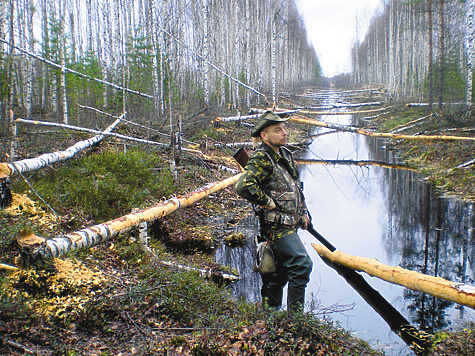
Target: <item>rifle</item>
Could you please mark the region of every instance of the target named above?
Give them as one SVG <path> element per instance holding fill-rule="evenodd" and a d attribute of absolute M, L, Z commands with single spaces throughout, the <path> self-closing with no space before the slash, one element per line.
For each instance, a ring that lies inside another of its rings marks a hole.
<path fill-rule="evenodd" d="M 241 147 L 233 156 L 233 157 L 242 168 L 245 168 L 249 160 L 249 156 L 245 148 L 243 147 Z"/>
<path fill-rule="evenodd" d="M 321 256 L 320 257 L 325 263 L 338 272 L 360 295 L 386 322 L 395 333 L 400 336 L 402 340 L 411 347 L 418 353 L 423 353 L 430 349 L 431 345 L 431 335 L 420 331 L 409 323 L 406 318 L 387 301 L 378 291 L 371 287 L 359 273 L 352 269 L 342 265 L 333 262 Z M 334 246 L 318 232 L 315 229 L 312 224 L 309 224 L 306 230 L 327 248 L 332 252 L 336 251 L 336 247 Z M 241 147 L 232 157 L 244 168 L 248 164 L 249 156 L 245 148 Z"/>

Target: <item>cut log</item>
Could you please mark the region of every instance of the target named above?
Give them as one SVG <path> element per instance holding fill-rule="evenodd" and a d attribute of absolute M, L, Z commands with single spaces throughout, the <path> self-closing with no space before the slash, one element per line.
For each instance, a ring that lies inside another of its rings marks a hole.
<path fill-rule="evenodd" d="M 419 124 L 426 119 L 432 117 L 433 115 L 432 113 L 424 117 L 414 120 L 413 120 L 402 125 L 399 125 L 389 132 L 391 133 L 397 133 L 406 130 L 415 126 L 418 124 Z"/>
<path fill-rule="evenodd" d="M 172 262 L 166 261 L 158 261 L 164 266 L 176 268 L 181 270 L 198 272 L 201 277 L 208 278 L 218 281 L 222 281 L 232 283 L 238 281 L 239 277 L 231 274 L 219 272 L 214 271 L 210 269 L 205 269 L 192 267 Z"/>
<path fill-rule="evenodd" d="M 417 169 L 406 165 L 396 164 L 391 164 L 383 162 L 377 161 L 359 160 L 361 161 L 349 160 L 309 160 L 297 159 L 295 164 L 302 165 L 314 165 L 318 164 L 327 165 L 333 165 L 368 166 L 375 166 L 385 168 L 406 170 L 417 171 Z"/>
<path fill-rule="evenodd" d="M 18 269 L 18 267 L 12 266 L 6 264 L 0 263 L 0 269 L 12 272 L 13 271 L 17 271 Z"/>
<path fill-rule="evenodd" d="M 76 232 L 49 239 L 45 239 L 41 237 L 27 235 L 23 236 L 19 236 L 18 240 L 26 261 L 35 261 L 39 255 L 44 258 L 60 257 L 71 251 L 93 246 L 101 243 L 129 230 L 144 221 L 152 221 L 167 215 L 180 208 L 186 207 L 222 189 L 224 189 L 237 182 L 241 174 L 238 174 L 222 181 L 210 183 L 184 196 L 174 197 L 149 208 L 143 209 L 124 216 L 111 221 L 89 227 Z M 30 259 L 29 255 L 35 255 Z"/>
<path fill-rule="evenodd" d="M 312 244 L 315 250 L 323 257 L 334 263 L 345 266 L 356 271 L 362 271 L 372 276 L 377 277 L 386 281 L 397 284 L 416 291 L 420 291 L 431 295 L 435 297 L 443 299 L 475 309 L 475 287 L 459 283 L 455 283 L 439 277 L 435 277 L 408 270 L 398 266 L 395 267 L 386 265 L 374 259 L 349 255 L 340 251 L 332 252 L 324 246 L 317 244 Z"/>
<path fill-rule="evenodd" d="M 243 116 L 237 115 L 239 116 L 229 117 L 218 117 L 214 120 L 217 122 L 241 121 L 253 119 L 257 119 L 260 115 L 266 111 L 267 110 L 257 109 L 251 109 L 252 114 Z M 299 112 L 301 110 L 297 109 L 296 110 L 278 111 L 273 111 L 277 114 L 294 114 Z"/>
<path fill-rule="evenodd" d="M 470 166 L 475 165 L 475 159 L 473 159 L 469 161 L 459 165 L 451 169 L 451 171 L 455 169 L 458 169 L 470 167 Z"/>
<path fill-rule="evenodd" d="M 383 111 L 388 109 L 392 107 L 383 107 L 383 108 L 367 110 L 351 111 L 324 111 L 304 110 L 300 110 L 300 113 L 304 114 L 321 115 L 327 115 L 325 116 L 332 115 L 350 115 L 368 113 L 373 113 Z"/>
<path fill-rule="evenodd" d="M 0 163 L 0 178 L 10 176 L 40 169 L 50 164 L 69 159 L 76 155 L 78 153 L 98 143 L 120 123 L 122 117 L 120 117 L 103 132 L 97 131 L 95 132 L 100 134 L 87 140 L 81 141 L 63 151 L 59 151 L 42 155 L 36 158 L 27 159 L 11 163 Z M 17 119 L 18 121 L 23 119 Z"/>
<path fill-rule="evenodd" d="M 327 105 L 311 107 L 300 107 L 297 109 L 320 110 L 330 110 L 344 108 L 354 108 L 368 106 L 378 106 L 382 104 L 381 102 L 370 102 L 366 103 L 352 103 L 354 104 L 346 103 L 336 103 L 331 105 Z"/>
<path fill-rule="evenodd" d="M 448 140 L 471 141 L 475 141 L 475 137 L 450 136 L 444 135 L 416 135 L 405 135 L 386 133 L 380 133 L 372 132 L 355 127 L 351 126 L 331 123 L 324 122 L 312 119 L 305 118 L 293 116 L 290 120 L 294 122 L 308 125 L 312 125 L 322 127 L 361 134 L 372 137 L 387 138 L 397 139 L 414 140 Z"/>

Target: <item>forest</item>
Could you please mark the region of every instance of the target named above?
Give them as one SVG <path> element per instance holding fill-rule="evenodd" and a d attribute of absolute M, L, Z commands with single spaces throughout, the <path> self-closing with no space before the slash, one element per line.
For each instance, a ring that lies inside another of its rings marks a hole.
<path fill-rule="evenodd" d="M 242 168 L 231 157 L 239 146 L 249 147 L 249 130 L 256 118 L 266 109 L 290 112 L 289 138 L 295 151 L 306 149 L 314 126 L 388 139 L 390 149 L 406 150 L 407 168 L 424 172 L 437 184 L 447 187 L 456 179 L 466 187 L 457 193 L 473 200 L 473 81 L 475 0 L 384 0 L 361 43 L 355 40 L 352 49 L 352 71 L 329 78 L 323 77 L 316 49 L 312 46 L 295 0 L 0 0 L 0 336 L 0 354 L 74 355 L 79 354 L 229 355 L 318 354 L 384 354 L 337 326 L 307 314 L 269 313 L 260 306 L 230 299 L 226 286 L 239 278 L 236 271 L 212 260 L 217 245 L 240 246 L 247 237 L 238 228 L 250 211 L 232 190 Z M 410 335 L 421 343 L 411 346 L 416 354 L 469 354 L 475 344 L 471 328 L 449 336 L 421 324 L 433 333 Z M 337 113 L 342 109 L 362 120 L 353 126 L 321 122 L 316 118 Z M 326 106 L 330 94 L 342 99 L 333 106 Z M 405 266 L 416 270 L 419 255 L 413 250 L 414 261 Z M 444 164 L 433 174 L 432 162 Z M 343 159 L 339 164 L 354 164 Z"/>
<path fill-rule="evenodd" d="M 278 92 L 317 84 L 320 68 L 315 52 L 308 42 L 304 25 L 293 0 L 183 1 L 132 0 L 128 1 L 97 0 L 79 1 L 20 1 L 0 2 L 1 23 L 0 28 L 2 71 L 2 120 L 9 108 L 13 108 L 16 116 L 26 118 L 47 116 L 61 118 L 64 123 L 80 120 L 88 115 L 80 111 L 79 105 L 117 113 L 126 110 L 130 120 L 151 120 L 154 126 L 174 125 L 181 115 L 183 120 L 210 106 L 230 106 L 236 109 L 247 108 L 255 104 L 275 101 Z"/>
<path fill-rule="evenodd" d="M 357 85 L 379 84 L 386 88 L 395 99 L 407 102 L 411 100 L 425 101 L 431 104 L 436 103 L 440 109 L 445 105 L 464 103 L 471 106 L 473 98 L 472 84 L 473 80 L 474 44 L 474 11 L 475 5 L 473 1 L 444 0 L 422 0 L 400 1 L 385 1 L 383 11 L 373 19 L 364 39 L 361 43 L 355 43 L 352 52 L 352 81 Z"/>

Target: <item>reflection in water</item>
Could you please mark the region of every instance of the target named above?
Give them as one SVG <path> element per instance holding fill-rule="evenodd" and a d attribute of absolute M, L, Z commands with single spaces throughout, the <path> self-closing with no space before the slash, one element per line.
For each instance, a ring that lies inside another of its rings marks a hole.
<path fill-rule="evenodd" d="M 233 298 L 238 299 L 242 298 L 250 302 L 255 303 L 260 302 L 261 298 L 260 294 L 261 282 L 260 275 L 253 270 L 253 258 L 256 248 L 255 239 L 258 229 L 258 221 L 251 210 L 248 216 L 242 219 L 236 229 L 246 236 L 246 245 L 233 248 L 230 248 L 223 244 L 218 248 L 215 254 L 215 260 L 219 263 L 231 267 L 239 272 L 239 281 L 231 285 L 231 290 Z"/>
<path fill-rule="evenodd" d="M 383 189 L 387 198 L 388 222 L 386 233 L 383 237 L 388 255 L 393 260 L 398 260 L 400 266 L 407 269 L 442 278 L 455 282 L 474 284 L 474 269 L 473 258 L 474 220 L 473 205 L 460 200 L 440 197 L 429 184 L 423 183 L 423 176 L 413 172 L 404 172 L 396 170 L 388 170 L 384 172 Z M 411 319 L 421 328 L 435 330 L 459 323 L 466 317 L 473 319 L 473 310 L 417 291 L 405 290 L 404 295 Z M 377 149 L 373 139 L 368 141 L 371 152 L 378 159 L 388 159 L 388 151 Z"/>
<path fill-rule="evenodd" d="M 383 263 L 442 277 L 455 282 L 474 283 L 474 264 L 475 252 L 473 247 L 475 218 L 472 205 L 456 200 L 438 196 L 428 184 L 424 183 L 421 175 L 411 171 L 373 167 L 310 165 L 301 167 L 305 195 L 316 229 L 338 249 L 349 254 L 377 259 Z M 311 246 L 316 241 L 308 232 L 300 231 L 300 235 L 314 262 L 314 268 L 307 291 L 307 300 L 315 302 L 308 307 L 312 312 L 319 313 L 313 306 L 338 310 L 337 305 L 354 305 L 353 309 L 331 314 L 331 319 L 339 322 L 345 329 L 354 331 L 355 335 L 368 341 L 375 347 L 383 348 L 388 355 L 404 355 L 412 353 L 387 325 L 337 273 L 324 264 Z M 417 327 L 433 329 L 450 326 L 460 326 L 466 321 L 475 319 L 473 310 L 362 274 L 371 286 L 376 289 L 400 312 Z M 384 140 L 348 133 L 335 133 L 321 136 L 314 140 L 305 159 L 354 160 L 374 160 L 395 164 L 400 163 L 394 152 L 384 147 Z M 231 287 L 235 298 L 243 297 L 252 302 L 260 302 L 260 276 L 252 271 L 253 239 L 258 232 L 257 220 L 251 215 L 237 228 L 249 238 L 246 247 L 231 249 L 221 246 L 216 255 L 216 262 L 238 269 L 242 279 Z M 347 125 L 352 116 L 322 117 Z M 315 133 L 327 131 L 322 128 L 317 128 Z"/>

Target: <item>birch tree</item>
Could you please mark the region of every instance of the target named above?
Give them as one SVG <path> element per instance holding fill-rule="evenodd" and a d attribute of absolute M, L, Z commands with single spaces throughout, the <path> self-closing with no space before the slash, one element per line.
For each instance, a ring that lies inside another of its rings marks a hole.
<path fill-rule="evenodd" d="M 444 0 L 439 0 L 439 49 L 439 89 L 438 102 L 439 110 L 442 110 L 443 103 L 444 97 L 444 85 L 445 77 L 444 79 L 445 63 L 445 21 L 444 16 L 445 12 L 444 7 Z"/>
<path fill-rule="evenodd" d="M 473 86 L 473 65 L 475 53 L 475 26 L 474 22 L 475 4 L 475 0 L 467 0 L 466 3 L 466 41 L 465 39 L 467 54 L 467 78 L 466 103 L 467 107 L 471 110 L 473 93 L 472 94 Z"/>
<path fill-rule="evenodd" d="M 432 112 L 433 98 L 433 32 L 432 9 L 432 0 L 428 0 L 428 22 L 429 40 L 428 44 L 429 44 L 428 52 L 429 56 L 428 69 L 428 89 L 429 107 L 429 111 Z"/>
<path fill-rule="evenodd" d="M 294 0 L 239 0 L 232 2 L 223 0 L 173 1 L 139 0 L 69 0 L 61 2 L 46 0 L 14 0 L 8 3 L 0 2 L 2 9 L 11 12 L 8 32 L 4 16 L 2 32 L 13 34 L 6 38 L 23 49 L 47 60 L 41 63 L 35 56 L 19 58 L 10 74 L 22 80 L 16 81 L 12 98 L 28 111 L 35 107 L 46 113 L 55 113 L 65 121 L 73 120 L 77 116 L 75 102 L 93 103 L 111 111 L 123 111 L 126 105 L 131 118 L 152 118 L 157 111 L 160 117 L 168 116 L 173 123 L 173 111 L 180 110 L 189 111 L 191 107 L 230 103 L 237 108 L 248 106 L 260 97 L 260 93 L 273 91 L 275 97 L 281 88 L 294 87 L 315 83 L 314 69 L 318 67 L 318 60 L 314 49 L 309 45 L 303 24 Z M 129 61 L 137 52 L 152 59 L 154 70 L 143 83 L 147 103 L 133 106 L 138 100 L 131 99 L 137 94 L 126 89 L 135 85 L 133 74 L 142 70 L 140 61 Z M 103 82 L 103 89 L 99 90 L 86 81 L 73 79 L 77 74 L 70 71 L 71 67 L 92 74 Z M 158 119 L 155 124 L 163 125 L 163 119 Z M 22 74 L 20 67 L 29 74 Z M 21 8 L 13 10 L 17 3 Z M 13 51 L 13 47 L 8 47 L 6 51 Z M 165 29 L 171 36 L 160 30 Z"/>

